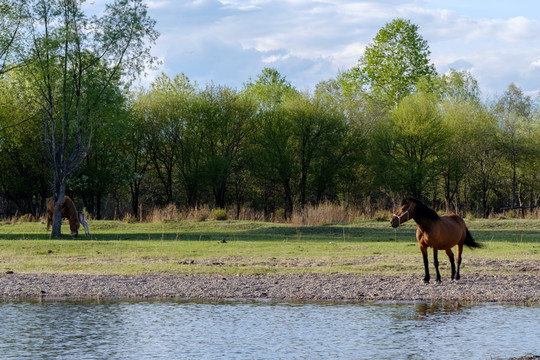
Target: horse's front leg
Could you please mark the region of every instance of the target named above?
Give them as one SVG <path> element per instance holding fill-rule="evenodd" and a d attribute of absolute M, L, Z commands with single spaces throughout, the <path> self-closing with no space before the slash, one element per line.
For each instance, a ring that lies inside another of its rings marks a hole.
<path fill-rule="evenodd" d="M 423 258 L 425 272 L 424 283 L 428 284 L 430 279 L 429 270 L 429 265 L 428 260 L 427 247 L 420 245 L 420 248 Z"/>
<path fill-rule="evenodd" d="M 441 276 L 439 270 L 438 251 L 438 250 L 435 246 L 433 249 L 434 264 L 436 272 L 436 283 L 441 283 Z"/>

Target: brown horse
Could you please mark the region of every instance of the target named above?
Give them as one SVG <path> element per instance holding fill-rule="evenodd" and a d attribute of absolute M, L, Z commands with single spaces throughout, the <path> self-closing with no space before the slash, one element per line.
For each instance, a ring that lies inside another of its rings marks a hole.
<path fill-rule="evenodd" d="M 478 248 L 482 246 L 473 239 L 462 218 L 454 214 L 440 216 L 432 209 L 428 207 L 420 201 L 411 197 L 407 197 L 402 200 L 400 209 L 392 216 L 391 221 L 392 227 L 397 228 L 403 223 L 411 219 L 415 220 L 417 227 L 416 235 L 423 257 L 425 272 L 424 282 L 429 283 L 430 278 L 428 266 L 428 257 L 427 250 L 430 246 L 433 250 L 434 263 L 436 271 L 436 279 L 437 283 L 441 283 L 441 277 L 439 271 L 438 250 L 444 250 L 449 258 L 452 272 L 451 279 L 460 280 L 460 268 L 462 257 L 463 245 L 473 248 Z M 454 261 L 454 255 L 451 248 L 457 245 L 457 270 Z"/>
<path fill-rule="evenodd" d="M 71 198 L 65 195 L 64 200 L 62 206 L 61 213 L 63 218 L 67 218 L 69 221 L 71 233 L 72 236 L 78 236 L 78 231 L 81 223 L 83 224 L 85 231 L 85 235 L 90 235 L 89 230 L 88 224 L 85 217 L 84 213 L 78 212 Z M 53 218 L 54 210 L 53 201 L 52 197 L 48 199 L 46 215 L 47 219 L 47 231 L 48 231 L 52 222 Z"/>

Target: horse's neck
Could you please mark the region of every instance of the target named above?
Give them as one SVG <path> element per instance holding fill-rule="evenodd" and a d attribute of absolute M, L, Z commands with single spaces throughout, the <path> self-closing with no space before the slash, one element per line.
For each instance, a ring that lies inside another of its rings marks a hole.
<path fill-rule="evenodd" d="M 429 232 L 434 221 L 426 218 L 418 218 L 415 216 L 413 218 L 417 225 L 420 230 L 424 232 Z"/>
<path fill-rule="evenodd" d="M 80 225 L 80 220 L 78 216 L 79 215 L 76 215 L 70 214 L 69 218 L 68 218 L 70 222 L 76 224 Z"/>

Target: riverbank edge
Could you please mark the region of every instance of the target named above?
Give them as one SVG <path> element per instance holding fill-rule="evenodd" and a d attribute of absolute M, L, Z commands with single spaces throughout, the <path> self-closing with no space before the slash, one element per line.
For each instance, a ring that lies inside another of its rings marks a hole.
<path fill-rule="evenodd" d="M 270 274 L 254 275 L 176 275 L 164 274 L 130 275 L 52 274 L 38 274 L 13 273 L 0 275 L 0 298 L 4 300 L 19 301 L 32 300 L 92 300 L 96 299 L 133 300 L 165 300 L 169 299 L 210 301 L 223 300 L 253 300 L 303 302 L 446 302 L 473 303 L 508 303 L 534 305 L 540 305 L 540 273 L 515 275 L 468 273 L 458 281 L 443 278 L 443 284 L 424 284 L 420 275 L 379 276 L 375 275 L 341 274 L 288 274 L 274 275 Z"/>

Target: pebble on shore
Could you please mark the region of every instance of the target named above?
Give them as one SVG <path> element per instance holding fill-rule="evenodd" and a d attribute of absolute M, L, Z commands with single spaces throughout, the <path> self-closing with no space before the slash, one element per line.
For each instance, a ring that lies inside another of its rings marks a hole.
<path fill-rule="evenodd" d="M 336 302 L 343 301 L 360 301 L 463 302 L 500 302 L 534 304 L 540 303 L 540 274 L 507 275 L 467 273 L 460 281 L 443 280 L 442 284 L 424 284 L 418 275 L 382 276 L 350 274 L 297 274 L 275 275 L 170 275 L 160 274 L 138 275 L 100 275 L 0 273 L 0 296 L 5 300 L 46 299 L 180 299 L 208 300 L 227 299 L 247 300 L 252 299 L 266 299 L 278 301 Z"/>

